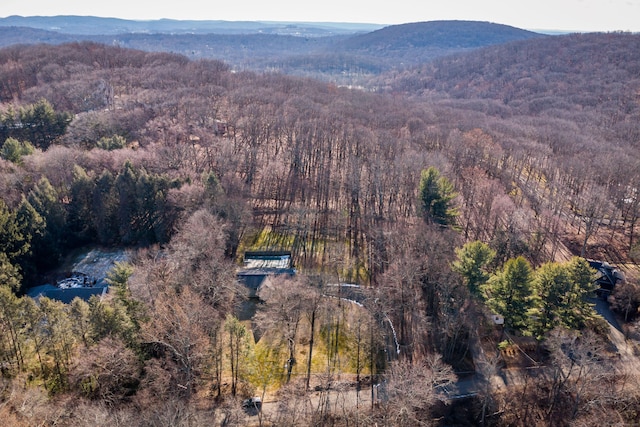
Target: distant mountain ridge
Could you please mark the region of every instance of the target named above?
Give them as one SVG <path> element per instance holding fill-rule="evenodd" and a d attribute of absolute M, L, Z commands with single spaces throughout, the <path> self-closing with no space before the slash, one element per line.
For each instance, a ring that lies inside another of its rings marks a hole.
<path fill-rule="evenodd" d="M 250 21 L 198 20 L 175 20 L 171 19 L 149 20 L 130 20 L 115 18 L 108 18 L 89 16 L 10 16 L 5 18 L 0 18 L 0 27 L 26 27 L 66 34 L 81 35 L 113 35 L 130 33 L 161 34 L 251 34 L 258 33 L 292 35 L 316 37 L 372 31 L 383 27 L 383 25 L 351 23 L 325 23 Z"/>
<path fill-rule="evenodd" d="M 331 23 L 241 22 L 211 21 L 132 21 L 109 18 L 67 16 L 47 17 L 14 17 L 0 18 L 0 46 L 41 43 L 58 44 L 72 42 L 89 41 L 152 52 L 156 51 L 178 53 L 193 59 L 217 59 L 225 62 L 236 70 L 267 71 L 322 79 L 345 85 L 363 85 L 364 80 L 387 71 L 419 65 L 450 54 L 461 53 L 484 47 L 535 38 L 548 36 L 500 24 L 472 21 L 442 21 L 420 22 L 383 27 L 366 24 Z"/>
<path fill-rule="evenodd" d="M 543 36 L 537 33 L 505 25 L 487 22 L 471 21 L 428 21 L 389 26 L 365 34 L 353 36 L 344 42 L 344 48 L 352 50 L 367 50 L 394 49 L 392 50 L 421 48 L 462 49 L 475 48 L 505 43 L 518 40 L 523 40 Z"/>
<path fill-rule="evenodd" d="M 20 44 L 37 44 L 41 43 L 54 44 L 59 44 L 80 41 L 81 37 L 74 35 L 64 34 L 57 32 L 28 27 L 8 27 L 0 26 L 0 47 L 3 47 Z"/>
<path fill-rule="evenodd" d="M 334 51 L 346 54 L 357 55 L 364 58 L 376 58 L 385 63 L 387 69 L 394 69 L 417 65 L 448 55 L 465 52 L 486 47 L 547 36 L 537 33 L 505 25 L 487 22 L 471 21 L 428 21 L 389 26 L 369 33 L 354 35 L 337 42 Z"/>

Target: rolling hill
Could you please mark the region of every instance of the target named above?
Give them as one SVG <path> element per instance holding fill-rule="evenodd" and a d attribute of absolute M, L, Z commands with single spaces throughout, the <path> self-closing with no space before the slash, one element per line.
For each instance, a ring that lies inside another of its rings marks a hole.
<path fill-rule="evenodd" d="M 313 77 L 345 84 L 363 84 L 371 76 L 393 69 L 399 69 L 429 61 L 439 57 L 483 47 L 542 36 L 536 33 L 494 23 L 467 21 L 442 21 L 414 23 L 391 26 L 379 29 L 375 26 L 360 24 L 328 23 L 323 24 L 204 21 L 175 21 L 167 20 L 143 22 L 90 17 L 61 16 L 57 17 L 12 17 L 0 19 L 0 45 L 44 43 L 58 44 L 74 41 L 90 41 L 148 51 L 162 51 L 182 54 L 193 59 L 205 58 L 222 60 L 238 70 L 277 71 L 287 74 Z"/>
<path fill-rule="evenodd" d="M 471 49 L 543 36 L 540 34 L 505 25 L 486 22 L 470 21 L 429 21 L 389 26 L 366 34 L 355 35 L 346 40 L 342 44 L 343 49 L 350 51 L 378 52 L 383 50 L 390 51 L 431 48 L 446 49 Z"/>

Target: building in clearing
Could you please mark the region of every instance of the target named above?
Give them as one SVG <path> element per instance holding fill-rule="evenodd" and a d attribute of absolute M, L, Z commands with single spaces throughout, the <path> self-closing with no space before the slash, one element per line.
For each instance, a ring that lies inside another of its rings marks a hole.
<path fill-rule="evenodd" d="M 72 302 L 76 297 L 86 301 L 95 295 L 101 298 L 108 292 L 108 286 L 103 280 L 98 281 L 83 273 L 76 272 L 71 275 L 61 280 L 57 281 L 56 285 L 47 284 L 31 288 L 26 294 L 36 300 L 41 297 L 45 297 L 68 304 Z"/>
<path fill-rule="evenodd" d="M 35 299 L 46 297 L 66 303 L 70 303 L 76 297 L 86 301 L 95 295 L 101 298 L 105 296 L 109 287 L 106 280 L 109 271 L 119 262 L 128 262 L 129 256 L 126 250 L 116 249 L 91 248 L 74 256 L 70 263 L 72 267 L 64 273 L 60 274 L 54 284 L 46 284 L 28 289 L 26 294 Z"/>
<path fill-rule="evenodd" d="M 250 298 L 257 298 L 258 291 L 267 277 L 282 275 L 293 276 L 297 273 L 292 265 L 291 258 L 291 252 L 287 251 L 248 251 L 244 253 L 243 266 L 237 273 L 238 280 L 248 289 Z"/>
<path fill-rule="evenodd" d="M 625 278 L 624 273 L 605 261 L 588 260 L 589 264 L 596 272 L 596 277 L 595 282 L 598 286 L 596 293 L 600 298 L 606 299 L 613 291 L 617 283 L 624 282 Z"/>

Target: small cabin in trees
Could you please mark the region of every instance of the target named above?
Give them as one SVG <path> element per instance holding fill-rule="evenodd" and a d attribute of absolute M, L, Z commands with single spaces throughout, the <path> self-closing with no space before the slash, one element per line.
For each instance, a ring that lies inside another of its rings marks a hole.
<path fill-rule="evenodd" d="M 622 282 L 625 280 L 624 274 L 619 270 L 605 261 L 588 260 L 589 264 L 596 272 L 596 278 L 595 283 L 599 286 L 595 293 L 601 298 L 606 299 L 613 291 L 617 283 Z"/>
<path fill-rule="evenodd" d="M 267 277 L 282 275 L 294 276 L 296 272 L 292 265 L 291 256 L 291 251 L 248 251 L 244 253 L 243 264 L 243 268 L 237 272 L 238 281 L 249 289 L 249 297 L 253 298 L 257 297 L 257 292 Z"/>
<path fill-rule="evenodd" d="M 288 269 L 292 268 L 291 253 L 290 251 L 248 251 L 244 253 L 243 262 L 243 269 Z"/>
<path fill-rule="evenodd" d="M 108 284 L 103 280 L 98 280 L 80 272 L 72 272 L 69 276 L 57 281 L 55 285 L 47 284 L 30 288 L 27 295 L 37 300 L 41 297 L 45 297 L 62 302 L 69 305 L 76 297 L 88 302 L 91 297 L 95 295 L 101 298 L 108 292 Z"/>

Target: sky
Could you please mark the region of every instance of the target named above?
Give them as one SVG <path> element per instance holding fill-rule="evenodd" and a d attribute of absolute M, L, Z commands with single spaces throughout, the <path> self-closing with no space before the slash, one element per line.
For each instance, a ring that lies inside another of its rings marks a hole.
<path fill-rule="evenodd" d="M 472 20 L 493 22 L 531 30 L 556 30 L 581 32 L 598 31 L 625 31 L 640 32 L 640 0 L 323 0 L 319 1 L 289 0 L 136 0 L 0 0 L 0 18 L 12 15 L 39 16 L 72 15 L 110 17 L 139 20 L 149 20 L 165 18 L 184 20 L 270 21 L 319 22 L 347 22 L 384 24 L 388 25 L 422 21 L 445 20 Z"/>

